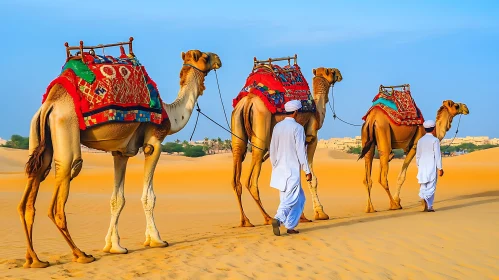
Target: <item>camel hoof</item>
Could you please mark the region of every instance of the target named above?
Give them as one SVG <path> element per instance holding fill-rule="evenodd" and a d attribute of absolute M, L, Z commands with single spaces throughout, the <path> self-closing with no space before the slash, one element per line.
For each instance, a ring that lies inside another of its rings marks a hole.
<path fill-rule="evenodd" d="M 399 205 L 391 205 L 390 210 L 399 210 L 403 208 Z"/>
<path fill-rule="evenodd" d="M 367 213 L 375 213 L 376 211 L 372 205 L 370 206 L 368 206 L 365 211 Z"/>
<path fill-rule="evenodd" d="M 271 225 L 272 224 L 272 220 L 274 219 L 270 218 L 266 218 L 264 222 L 264 225 Z"/>
<path fill-rule="evenodd" d="M 32 268 L 45 268 L 49 266 L 49 262 L 41 261 L 33 261 L 30 265 L 29 267 Z"/>
<path fill-rule="evenodd" d="M 299 223 L 308 223 L 313 222 L 313 221 L 306 218 L 301 218 L 299 221 Z"/>
<path fill-rule="evenodd" d="M 96 260 L 95 259 L 92 255 L 86 255 L 84 252 L 83 255 L 78 257 L 76 260 L 76 262 L 84 264 L 85 263 L 90 263 Z"/>
<path fill-rule="evenodd" d="M 115 247 L 111 248 L 108 252 L 114 254 L 127 254 L 128 252 L 127 248 L 119 247 L 113 248 Z"/>
<path fill-rule="evenodd" d="M 329 216 L 326 213 L 322 212 L 316 212 L 314 218 L 316 220 L 329 220 Z"/>
<path fill-rule="evenodd" d="M 239 226 L 240 227 L 253 227 L 255 226 L 248 221 L 250 220 L 246 220 L 242 222 L 241 222 Z"/>
<path fill-rule="evenodd" d="M 151 242 L 149 246 L 153 248 L 160 248 L 167 247 L 169 246 L 168 242 L 164 241 L 157 242 L 153 241 L 154 242 Z"/>

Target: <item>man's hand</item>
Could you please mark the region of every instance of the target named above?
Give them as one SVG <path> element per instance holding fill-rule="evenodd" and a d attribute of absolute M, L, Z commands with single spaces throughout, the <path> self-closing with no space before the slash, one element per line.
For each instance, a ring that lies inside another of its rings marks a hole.
<path fill-rule="evenodd" d="M 439 175 L 441 178 L 444 174 L 444 171 L 445 170 L 441 169 L 439 171 Z"/>
<path fill-rule="evenodd" d="M 308 174 L 306 174 L 306 179 L 309 183 L 312 179 L 312 174 L 310 173 Z"/>

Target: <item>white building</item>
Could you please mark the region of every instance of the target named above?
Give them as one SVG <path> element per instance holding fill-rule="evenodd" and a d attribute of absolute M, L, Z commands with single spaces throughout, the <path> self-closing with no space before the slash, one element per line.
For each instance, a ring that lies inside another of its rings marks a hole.
<path fill-rule="evenodd" d="M 7 140 L 3 140 L 5 139 L 0 138 L 0 145 L 5 145 L 7 142 Z"/>

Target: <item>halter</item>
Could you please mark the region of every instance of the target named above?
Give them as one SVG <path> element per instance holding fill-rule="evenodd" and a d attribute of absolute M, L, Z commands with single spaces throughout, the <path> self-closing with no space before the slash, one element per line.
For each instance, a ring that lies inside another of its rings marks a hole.
<path fill-rule="evenodd" d="M 183 66 L 188 66 L 204 74 L 205 77 L 208 74 L 209 70 L 207 71 L 203 71 L 198 68 L 195 66 L 191 64 L 183 64 Z M 210 55 L 204 52 L 201 54 L 206 54 L 208 57 L 207 61 L 209 64 L 209 69 L 212 69 L 212 63 Z"/>
<path fill-rule="evenodd" d="M 325 80 L 325 81 L 328 85 L 328 91 L 324 94 L 327 95 L 328 95 L 329 91 L 329 87 L 330 88 L 334 86 L 334 82 L 332 83 L 331 83 L 325 78 L 321 76 L 315 76 L 312 78 L 316 79 L 314 78 L 320 78 L 324 80 Z"/>

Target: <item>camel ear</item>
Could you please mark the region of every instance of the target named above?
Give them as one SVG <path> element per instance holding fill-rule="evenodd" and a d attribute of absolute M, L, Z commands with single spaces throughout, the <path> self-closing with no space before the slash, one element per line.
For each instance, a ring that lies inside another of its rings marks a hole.
<path fill-rule="evenodd" d="M 194 61 L 198 62 L 196 61 L 198 61 L 200 57 L 200 53 L 198 51 L 194 51 L 193 54 Z"/>
<path fill-rule="evenodd" d="M 448 107 L 452 107 L 454 103 L 452 100 L 447 100 L 443 101 L 443 103 L 444 107 L 446 105 Z"/>
<path fill-rule="evenodd" d="M 186 61 L 185 60 L 185 53 L 183 52 L 181 52 L 181 56 L 182 60 Z"/>
<path fill-rule="evenodd" d="M 313 75 L 316 76 L 316 69 L 313 69 Z"/>

